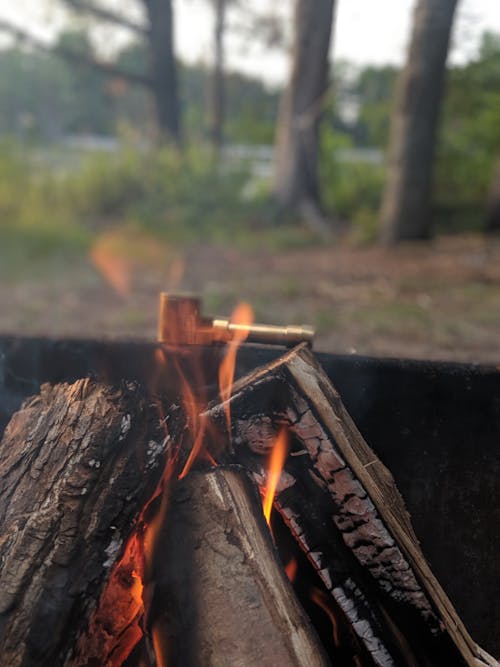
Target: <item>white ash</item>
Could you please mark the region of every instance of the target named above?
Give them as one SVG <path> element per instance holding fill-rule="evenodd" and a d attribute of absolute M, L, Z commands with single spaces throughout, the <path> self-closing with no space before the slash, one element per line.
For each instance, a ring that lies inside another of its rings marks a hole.
<path fill-rule="evenodd" d="M 276 427 L 272 419 L 267 416 L 258 416 L 243 420 L 237 420 L 234 429 L 237 435 L 234 442 L 237 444 L 244 442 L 255 454 L 267 455 L 273 447 L 277 437 Z"/>
<path fill-rule="evenodd" d="M 157 466 L 159 462 L 160 457 L 166 449 L 167 445 L 170 440 L 170 436 L 166 436 L 162 441 L 158 442 L 154 440 L 150 440 L 147 445 L 146 456 L 146 469 L 148 470 L 153 468 Z"/>
<path fill-rule="evenodd" d="M 276 495 L 278 495 L 287 489 L 293 486 L 296 482 L 296 478 L 284 470 L 283 470 L 280 475 L 276 488 Z M 257 484 L 261 487 L 267 485 L 268 472 L 262 468 L 261 472 L 252 471 L 252 475 Z"/>
<path fill-rule="evenodd" d="M 105 549 L 105 553 L 107 557 L 102 566 L 109 569 L 115 562 L 119 552 L 121 548 L 122 542 L 121 536 L 118 531 L 112 538 L 109 544 Z"/>
<path fill-rule="evenodd" d="M 120 428 L 120 434 L 118 440 L 121 441 L 124 439 L 130 430 L 131 426 L 131 414 L 127 414 L 122 417 Z"/>

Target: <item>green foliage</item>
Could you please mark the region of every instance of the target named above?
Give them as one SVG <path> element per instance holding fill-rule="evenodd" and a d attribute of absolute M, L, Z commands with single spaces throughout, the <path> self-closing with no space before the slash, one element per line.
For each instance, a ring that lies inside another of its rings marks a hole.
<path fill-rule="evenodd" d="M 365 146 L 383 148 L 387 145 L 392 99 L 398 71 L 394 66 L 370 66 L 360 69 L 345 61 L 335 62 L 333 85 L 333 99 L 330 114 L 330 123 L 336 131 L 349 136 L 355 146 Z"/>
<path fill-rule="evenodd" d="M 237 143 L 254 144 L 272 144 L 274 140 L 278 111 L 280 91 L 270 90 L 260 81 L 232 72 L 227 78 L 226 83 L 227 107 L 227 122 L 226 133 L 228 141 Z"/>
<path fill-rule="evenodd" d="M 4 145 L 0 151 L 0 243 L 4 271 L 12 272 L 16 266 L 21 270 L 39 260 L 66 258 L 104 248 L 137 259 L 143 250 L 149 253 L 156 248 L 165 261 L 165 249 L 193 242 L 213 242 L 254 249 L 263 247 L 290 248 L 313 244 L 318 241 L 310 231 L 301 227 L 276 224 L 267 193 L 248 193 L 252 177 L 246 170 L 218 164 L 210 153 L 201 149 L 188 148 L 183 153 L 171 148 L 144 150 L 128 148 L 116 153 L 95 154 L 77 159 L 73 152 L 69 157 L 45 152 L 22 151 L 19 147 Z"/>
<path fill-rule="evenodd" d="M 114 125 L 114 98 L 109 93 L 106 79 L 97 71 L 84 66 L 71 65 L 51 54 L 28 52 L 14 47 L 0 51 L 0 133 L 25 139 L 43 138 L 53 139 L 62 133 L 90 132 L 100 134 L 112 132 Z M 89 58 L 93 57 L 92 46 L 83 32 L 63 32 L 59 38 L 60 45 L 74 52 L 80 52 Z"/>
<path fill-rule="evenodd" d="M 66 255 L 81 251 L 86 245 L 89 236 L 84 227 L 73 219 L 57 178 L 38 167 L 12 145 L 4 144 L 0 146 L 0 243 L 2 247 L 4 260 L 9 265 L 1 267 L 10 271 L 18 259 L 22 258 L 35 261 L 39 258 L 62 253 Z"/>
<path fill-rule="evenodd" d="M 71 134 L 82 133 L 108 134 L 114 131 L 116 123 L 114 109 L 115 97 L 111 94 L 112 88 L 109 79 L 100 72 L 84 64 L 71 64 L 64 61 L 55 64 L 61 73 L 59 78 L 61 110 L 64 114 L 63 131 Z M 85 60 L 90 61 L 97 58 L 87 33 L 79 30 L 61 32 L 57 45 L 70 52 L 80 54 Z"/>
<path fill-rule="evenodd" d="M 348 136 L 337 133 L 329 127 L 324 127 L 322 131 L 321 144 L 320 174 L 324 203 L 327 210 L 344 220 L 349 221 L 353 226 L 355 238 L 361 241 L 372 241 L 376 235 L 377 222 L 384 182 L 384 169 L 382 165 L 368 163 L 359 160 L 347 161 L 341 161 L 338 157 L 338 150 L 352 148 L 351 140 Z"/>
<path fill-rule="evenodd" d="M 241 196 L 249 175 L 244 171 L 217 167 L 209 153 L 202 150 L 188 149 L 183 154 L 171 148 L 151 151 L 124 150 L 116 154 L 102 154 L 91 156 L 78 171 L 67 176 L 63 184 L 75 215 L 94 229 L 124 222 L 146 229 L 163 238 L 181 242 L 195 239 L 216 240 L 238 232 L 238 228 L 254 216 L 259 203 Z"/>
<path fill-rule="evenodd" d="M 449 231 L 479 229 L 483 227 L 485 205 L 495 167 L 500 162 L 500 35 L 484 33 L 476 60 L 464 66 L 450 68 L 448 74 L 435 163 L 433 206 L 437 229 Z M 337 84 L 335 105 L 339 108 L 353 108 L 358 110 L 352 121 L 340 128 L 334 112 L 322 136 L 321 175 L 325 201 L 329 210 L 352 223 L 355 237 L 366 240 L 376 237 L 378 213 L 384 180 L 384 167 L 370 163 L 339 160 L 338 151 L 349 146 L 387 147 L 392 100 L 398 71 L 391 67 L 368 67 L 356 72 L 344 65 L 340 70 L 341 81 Z"/>
<path fill-rule="evenodd" d="M 66 134 L 115 134 L 121 129 L 135 128 L 135 134 L 144 136 L 152 126 L 152 103 L 147 91 L 120 78 L 108 78 L 96 69 L 64 61 L 56 55 L 25 51 L 17 48 L 0 49 L 0 134 L 31 139 L 52 140 Z M 226 75 L 226 136 L 229 141 L 239 143 L 272 143 L 277 113 L 279 92 L 268 90 L 262 81 L 231 72 Z M 179 63 L 180 92 L 186 133 L 191 137 L 204 137 L 207 133 L 207 78 L 211 75 L 205 66 Z M 126 71 L 138 74 L 147 74 L 149 58 L 146 45 L 140 42 L 126 46 L 116 57 L 116 65 Z M 81 54 L 89 61 L 95 57 L 92 44 L 84 31 L 74 30 L 61 33 L 57 44 L 66 50 Z"/>
<path fill-rule="evenodd" d="M 355 131 L 357 144 L 373 147 L 385 148 L 388 142 L 391 109 L 397 74 L 397 69 L 389 66 L 381 67 L 366 67 L 360 72 L 355 90 L 359 100 L 359 112 Z"/>
<path fill-rule="evenodd" d="M 444 106 L 436 164 L 434 205 L 442 227 L 457 230 L 479 228 L 483 222 L 484 207 L 495 164 L 500 154 L 500 36 L 489 33 L 484 34 L 477 61 L 450 71 Z"/>

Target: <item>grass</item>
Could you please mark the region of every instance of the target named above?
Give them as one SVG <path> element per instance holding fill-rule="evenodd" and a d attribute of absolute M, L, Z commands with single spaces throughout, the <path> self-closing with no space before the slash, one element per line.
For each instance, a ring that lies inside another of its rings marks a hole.
<path fill-rule="evenodd" d="M 383 335 L 397 331 L 401 334 L 405 335 L 409 333 L 413 334 L 420 333 L 424 334 L 428 329 L 430 322 L 430 317 L 428 311 L 418 304 L 405 301 L 394 300 L 390 302 L 370 306 L 357 311 L 354 315 L 354 320 L 367 331 L 379 335 Z"/>
<path fill-rule="evenodd" d="M 319 310 L 315 313 L 315 318 L 314 322 L 315 326 L 320 333 L 328 332 L 336 329 L 340 324 L 340 317 L 338 313 L 332 308 L 327 309 L 323 309 Z"/>
<path fill-rule="evenodd" d="M 144 151 L 126 149 L 110 154 L 91 154 L 77 159 L 73 151 L 67 160 L 60 153 L 55 160 L 51 153 L 44 164 L 42 150 L 25 152 L 13 144 L 2 144 L 0 151 L 0 277 L 14 280 L 21 274 L 36 275 L 39 266 L 63 265 L 98 249 L 123 258 L 133 257 L 135 262 L 144 260 L 143 254 L 155 254 L 154 249 L 181 249 L 194 243 L 220 244 L 251 252 L 263 248 L 281 250 L 312 246 L 319 241 L 309 230 L 294 224 L 278 224 L 267 194 L 261 187 L 253 197 L 244 194 L 251 176 L 245 168 L 226 169 L 215 164 L 207 151 L 190 149 L 183 154 L 171 149 Z"/>
<path fill-rule="evenodd" d="M 500 244 L 491 239 L 486 254 L 478 238 L 451 239 L 416 248 L 414 253 L 393 251 L 390 258 L 372 244 L 359 246 L 339 241 L 326 247 L 308 230 L 293 224 L 279 224 L 264 191 L 248 197 L 249 172 L 218 169 L 203 151 L 190 151 L 184 156 L 165 149 L 149 153 L 128 151 L 65 161 L 60 157 L 44 169 L 41 157 L 21 153 L 15 146 L 0 146 L 0 330 L 33 334 L 155 337 L 156 295 L 159 289 L 194 291 L 203 295 L 205 313 L 228 315 L 241 298 L 252 303 L 257 321 L 273 323 L 309 323 L 318 327 L 318 350 L 343 351 L 355 348 L 362 353 L 437 355 L 436 348 L 448 356 L 460 348 L 472 358 L 490 358 L 500 339 L 500 272 Z M 365 241 L 371 234 L 381 174 L 351 171 L 358 184 L 339 179 L 342 210 L 357 219 L 358 238 Z M 362 200 L 363 182 L 369 194 Z"/>

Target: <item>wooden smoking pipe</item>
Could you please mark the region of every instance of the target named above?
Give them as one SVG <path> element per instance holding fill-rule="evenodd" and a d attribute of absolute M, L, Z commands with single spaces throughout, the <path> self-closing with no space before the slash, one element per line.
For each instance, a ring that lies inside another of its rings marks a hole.
<path fill-rule="evenodd" d="M 315 334 L 314 329 L 306 325 L 295 325 L 281 326 L 258 324 L 251 325 L 234 323 L 228 318 L 214 318 L 203 316 L 201 312 L 201 302 L 199 298 L 191 295 L 176 295 L 161 291 L 159 301 L 158 342 L 173 345 L 189 345 L 194 344 L 207 345 L 215 343 L 227 343 L 236 338 L 243 339 L 247 342 L 280 345 L 289 347 L 294 346 L 302 342 L 306 342 L 311 346 Z"/>

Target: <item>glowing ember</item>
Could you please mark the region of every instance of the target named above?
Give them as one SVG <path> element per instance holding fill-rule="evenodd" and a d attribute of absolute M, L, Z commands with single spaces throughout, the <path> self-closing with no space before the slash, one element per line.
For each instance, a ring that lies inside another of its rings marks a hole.
<path fill-rule="evenodd" d="M 285 572 L 290 582 L 293 583 L 296 579 L 298 568 L 298 563 L 295 557 L 292 557 L 285 567 Z"/>
<path fill-rule="evenodd" d="M 231 433 L 231 421 L 229 400 L 233 384 L 235 371 L 237 351 L 239 347 L 248 337 L 249 329 L 253 322 L 254 317 L 252 308 L 248 304 L 243 302 L 236 308 L 231 317 L 231 322 L 240 326 L 235 330 L 233 339 L 228 344 L 227 351 L 219 369 L 219 387 L 221 400 L 224 404 L 228 433 Z"/>
<path fill-rule="evenodd" d="M 279 434 L 272 448 L 268 466 L 267 481 L 264 491 L 263 510 L 267 522 L 270 526 L 270 520 L 272 507 L 278 484 L 288 451 L 289 439 L 287 429 L 282 429 Z"/>
<path fill-rule="evenodd" d="M 121 559 L 116 563 L 111 574 L 102 591 L 98 607 L 90 616 L 87 631 L 80 636 L 77 646 L 76 656 L 72 663 L 76 667 L 84 667 L 94 660 L 100 660 L 99 664 L 105 664 L 111 667 L 120 667 L 132 652 L 143 636 L 141 621 L 143 614 L 142 554 L 141 540 L 136 532 L 128 541 Z"/>
<path fill-rule="evenodd" d="M 180 362 L 183 350 L 170 343 L 159 346 L 155 352 L 156 368 L 151 380 L 152 394 L 161 394 L 159 385 L 167 364 L 180 383 L 181 400 L 193 446 L 180 472 L 179 449 L 176 443 L 171 443 L 165 416 L 161 402 L 157 401 L 158 414 L 165 433 L 167 448 L 167 458 L 164 471 L 155 491 L 137 519 L 135 531 L 126 544 L 122 558 L 115 564 L 93 620 L 94 625 L 99 624 L 104 644 L 109 639 L 105 632 L 110 617 L 117 626 L 109 640 L 107 658 L 110 667 L 120 667 L 141 640 L 145 632 L 150 633 L 148 650 L 154 652 L 156 667 L 166 667 L 170 661 L 169 629 L 164 627 L 162 618 L 151 618 L 152 611 L 150 607 L 154 589 L 154 572 L 158 538 L 162 527 L 167 519 L 170 487 L 176 476 L 181 480 L 188 474 L 196 460 L 203 458 L 213 465 L 217 463 L 206 450 L 208 420 L 200 416 L 206 408 L 207 399 L 199 393 L 208 383 L 204 375 L 201 360 L 194 349 Z M 237 351 L 248 335 L 248 330 L 253 320 L 253 310 L 246 304 L 241 304 L 232 315 L 231 321 L 235 326 L 234 337 L 228 345 L 219 370 L 219 387 L 221 400 L 224 404 L 228 433 L 231 429 L 229 401 L 234 381 Z M 269 524 L 271 510 L 288 450 L 288 434 L 284 428 L 279 434 L 270 454 L 263 498 L 264 514 Z M 92 252 L 93 261 L 122 295 L 129 289 L 128 267 L 110 262 L 110 254 L 97 247 Z M 284 569 L 292 582 L 297 574 L 297 562 L 293 557 Z M 185 370 L 185 362 L 190 362 L 189 372 Z"/>

